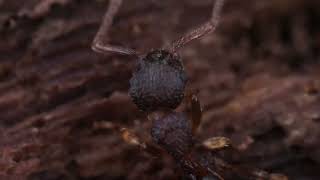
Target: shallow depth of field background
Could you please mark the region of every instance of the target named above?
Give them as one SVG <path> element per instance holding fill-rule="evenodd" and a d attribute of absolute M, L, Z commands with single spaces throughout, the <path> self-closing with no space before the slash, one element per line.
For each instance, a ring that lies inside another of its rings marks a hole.
<path fill-rule="evenodd" d="M 112 54 L 106 55 L 96 54 L 89 48 L 107 6 L 107 0 L 33 0 L 21 1 L 0 0 L 0 179 L 56 180 L 60 179 L 107 180 L 126 179 L 178 179 L 177 167 L 170 157 L 154 158 L 123 142 L 117 132 L 110 130 L 111 122 L 134 129 L 140 136 L 148 137 L 150 123 L 146 119 L 146 114 L 138 111 L 127 94 L 130 79 L 136 60 L 128 57 Z M 190 80 L 190 86 L 199 89 L 199 97 L 204 109 L 203 122 L 197 138 L 203 139 L 213 136 L 225 136 L 231 138 L 238 151 L 222 154 L 228 162 L 256 167 L 273 172 L 285 173 L 292 180 L 315 180 L 320 178 L 320 1 L 316 0 L 228 0 L 223 12 L 221 23 L 215 33 L 189 45 L 180 52 Z M 211 16 L 212 0 L 125 0 L 115 20 L 109 38 L 111 42 L 128 46 L 143 51 L 159 47 L 177 38 L 188 30 L 206 21 Z"/>

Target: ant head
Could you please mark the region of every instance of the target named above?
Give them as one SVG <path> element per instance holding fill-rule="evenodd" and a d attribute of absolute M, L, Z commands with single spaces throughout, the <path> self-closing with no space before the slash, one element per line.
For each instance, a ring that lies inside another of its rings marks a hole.
<path fill-rule="evenodd" d="M 173 112 L 168 115 L 164 117 L 154 119 L 151 130 L 151 135 L 153 140 L 159 145 L 165 149 L 176 158 L 180 158 L 190 151 L 194 144 L 194 140 L 192 135 L 192 131 L 191 124 L 187 117 L 188 116 L 184 113 Z"/>
<path fill-rule="evenodd" d="M 165 50 L 153 50 L 140 60 L 138 66 L 133 75 L 130 81 L 130 86 L 129 93 L 133 101 L 138 107 L 140 110 L 147 111 L 152 111 L 162 109 L 175 109 L 181 102 L 184 96 L 184 90 L 187 82 L 187 78 L 181 61 L 179 57 Z"/>
<path fill-rule="evenodd" d="M 200 38 L 215 30 L 218 24 L 221 10 L 225 0 L 217 0 L 214 4 L 214 6 L 211 19 L 206 23 L 199 27 L 187 33 L 169 45 L 166 50 L 152 50 L 139 60 L 138 66 L 133 75 L 130 81 L 130 88 L 129 93 L 133 101 L 141 111 L 151 111 L 165 109 L 175 109 L 181 102 L 184 96 L 184 91 L 187 81 L 186 75 L 181 61 L 177 54 L 178 50 L 185 46 L 192 41 Z M 103 20 L 102 24 L 97 33 L 93 41 L 92 48 L 95 52 L 106 53 L 111 52 L 138 57 L 140 57 L 140 53 L 132 49 L 124 47 L 112 45 L 104 42 L 109 28 L 112 24 L 113 19 L 122 4 L 122 0 L 110 0 L 108 9 Z"/>

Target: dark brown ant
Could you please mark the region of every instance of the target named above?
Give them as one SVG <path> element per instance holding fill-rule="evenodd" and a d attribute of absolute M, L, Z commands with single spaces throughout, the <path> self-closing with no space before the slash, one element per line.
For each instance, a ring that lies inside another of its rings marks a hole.
<path fill-rule="evenodd" d="M 214 6 L 211 19 L 206 23 L 183 36 L 169 45 L 169 47 L 165 47 L 151 51 L 145 54 L 144 53 L 140 53 L 132 49 L 111 45 L 106 42 L 107 33 L 112 23 L 114 17 L 122 3 L 122 0 L 110 0 L 109 3 L 108 9 L 103 19 L 102 24 L 95 37 L 92 44 L 92 49 L 97 52 L 102 53 L 112 52 L 131 56 L 135 56 L 138 60 L 137 68 L 136 68 L 130 81 L 130 86 L 129 93 L 133 101 L 141 111 L 152 111 L 162 109 L 175 109 L 181 102 L 184 96 L 184 92 L 187 81 L 187 77 L 180 57 L 177 52 L 178 50 L 186 45 L 193 40 L 195 40 L 215 30 L 218 24 L 224 0 L 216 0 Z"/>
<path fill-rule="evenodd" d="M 185 90 L 187 79 L 182 62 L 177 52 L 181 48 L 193 40 L 195 40 L 215 30 L 218 24 L 224 0 L 216 0 L 213 7 L 212 16 L 210 20 L 198 28 L 186 34 L 172 43 L 169 47 L 153 50 L 145 54 L 142 54 L 132 49 L 111 45 L 105 42 L 108 30 L 112 23 L 113 18 L 122 4 L 122 0 L 110 0 L 108 9 L 105 15 L 101 26 L 96 35 L 92 45 L 92 49 L 97 52 L 104 53 L 113 52 L 131 56 L 135 56 L 138 60 L 138 65 L 130 81 L 130 88 L 129 93 L 133 101 L 141 111 L 153 112 L 147 117 L 152 121 L 151 132 L 152 142 L 143 141 L 131 130 L 114 125 L 109 126 L 112 128 L 121 129 L 123 139 L 129 144 L 136 145 L 140 147 L 151 154 L 158 155 L 164 151 L 171 155 L 184 172 L 184 178 L 193 180 L 212 179 L 224 180 L 220 173 L 224 171 L 232 172 L 246 179 L 272 179 L 284 180 L 287 178 L 280 175 L 269 174 L 263 171 L 256 170 L 246 171 L 231 165 L 218 158 L 211 152 L 226 148 L 231 146 L 229 138 L 219 137 L 210 138 L 202 143 L 197 142 L 195 135 L 201 121 L 202 111 L 198 100 L 194 93 L 189 92 Z M 187 111 L 183 112 L 177 112 L 173 111 L 181 102 L 185 98 L 187 102 Z M 204 154 L 197 154 L 195 150 L 198 147 L 205 148 Z M 199 157 L 207 159 L 203 162 Z"/>

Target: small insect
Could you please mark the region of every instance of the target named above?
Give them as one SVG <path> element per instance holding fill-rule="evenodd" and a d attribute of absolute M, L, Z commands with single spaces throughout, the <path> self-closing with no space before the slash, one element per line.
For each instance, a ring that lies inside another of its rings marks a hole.
<path fill-rule="evenodd" d="M 108 9 L 103 19 L 103 21 L 92 43 L 92 49 L 97 52 L 102 53 L 112 52 L 136 57 L 138 60 L 137 66 L 130 81 L 130 85 L 129 94 L 134 102 L 140 110 L 149 112 L 161 109 L 175 109 L 181 102 L 184 96 L 184 92 L 187 82 L 187 76 L 183 64 L 179 55 L 178 50 L 186 45 L 193 40 L 195 40 L 215 30 L 218 24 L 220 18 L 220 14 L 225 0 L 216 0 L 213 7 L 212 16 L 209 21 L 198 28 L 191 31 L 169 45 L 169 47 L 165 47 L 150 51 L 146 53 L 140 53 L 132 49 L 116 46 L 106 43 L 107 33 L 112 23 L 114 17 L 122 3 L 122 0 L 110 0 L 109 3 Z"/>
<path fill-rule="evenodd" d="M 112 23 L 113 18 L 122 4 L 122 0 L 110 0 L 108 9 L 106 13 L 101 26 L 96 35 L 92 45 L 94 51 L 102 53 L 113 52 L 131 56 L 135 56 L 138 60 L 137 66 L 130 81 L 130 86 L 129 93 L 133 101 L 140 110 L 149 112 L 148 119 L 152 121 L 151 130 L 151 136 L 152 142 L 145 141 L 138 137 L 135 133 L 128 129 L 122 128 L 118 125 L 107 126 L 122 131 L 122 138 L 128 143 L 139 147 L 147 152 L 156 156 L 164 152 L 169 153 L 181 168 L 184 174 L 184 179 L 199 180 L 209 179 L 214 180 L 222 180 L 225 178 L 220 174 L 225 171 L 247 179 L 271 179 L 286 180 L 285 176 L 271 174 L 258 170 L 246 170 L 230 165 L 211 152 L 226 148 L 231 146 L 231 142 L 228 138 L 222 137 L 209 138 L 200 144 L 195 137 L 196 133 L 201 121 L 202 113 L 200 103 L 194 92 L 186 91 L 187 78 L 178 50 L 186 45 L 190 42 L 199 38 L 215 30 L 218 24 L 224 0 L 216 0 L 213 7 L 212 16 L 208 22 L 183 36 L 172 43 L 169 47 L 153 50 L 145 54 L 140 53 L 128 48 L 111 45 L 105 42 L 107 33 Z M 184 98 L 186 101 L 186 111 L 182 112 L 177 112 L 173 110 L 181 103 Z M 200 147 L 207 150 L 202 153 L 197 153 L 196 149 Z"/>

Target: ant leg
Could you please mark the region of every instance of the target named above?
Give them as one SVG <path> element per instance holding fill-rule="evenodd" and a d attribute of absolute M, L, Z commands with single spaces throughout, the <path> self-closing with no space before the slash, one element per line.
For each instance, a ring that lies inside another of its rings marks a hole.
<path fill-rule="evenodd" d="M 220 150 L 225 148 L 233 146 L 231 144 L 231 140 L 225 137 L 212 137 L 202 142 L 202 146 L 210 150 Z"/>
<path fill-rule="evenodd" d="M 201 122 L 202 115 L 202 111 L 199 100 L 195 94 L 197 93 L 196 91 L 188 90 L 186 92 L 186 100 L 188 105 L 187 109 L 189 109 L 187 111 L 192 121 L 192 130 L 193 134 L 195 134 Z M 231 145 L 231 140 L 225 137 L 212 137 L 202 142 L 201 146 L 202 146 L 210 150 L 217 150 L 232 146 Z"/>
<path fill-rule="evenodd" d="M 104 53 L 113 52 L 126 55 L 132 55 L 137 56 L 138 53 L 134 50 L 129 48 L 112 45 L 106 43 L 107 35 L 109 29 L 113 21 L 113 19 L 115 15 L 118 11 L 122 3 L 122 0 L 110 0 L 108 8 L 106 13 L 103 18 L 102 23 L 95 37 L 91 46 L 91 48 L 95 51 L 99 53 Z"/>
<path fill-rule="evenodd" d="M 164 151 L 155 145 L 154 144 L 142 141 L 141 140 L 134 132 L 126 128 L 121 128 L 120 133 L 121 131 L 122 138 L 125 142 L 131 145 L 140 147 L 141 149 L 154 156 L 159 157 L 159 155 L 164 153 Z"/>
<path fill-rule="evenodd" d="M 164 152 L 160 148 L 153 144 L 146 142 L 142 141 L 133 131 L 120 125 L 116 123 L 110 122 L 98 122 L 94 123 L 94 129 L 97 130 L 103 130 L 101 129 L 108 130 L 112 130 L 116 132 L 120 132 L 123 141 L 131 145 L 136 146 L 152 155 L 157 156 Z"/>
<path fill-rule="evenodd" d="M 250 171 L 249 169 L 249 172 L 248 177 L 250 177 L 250 176 L 256 179 L 260 179 L 277 180 L 288 180 L 288 177 L 282 174 L 274 173 L 269 173 L 265 171 L 261 170 L 254 170 Z"/>
<path fill-rule="evenodd" d="M 288 177 L 282 174 L 272 173 L 266 172 L 266 171 L 250 167 L 238 165 L 234 165 L 227 162 L 222 159 L 216 157 L 214 158 L 213 159 L 214 163 L 212 163 L 213 165 L 212 170 L 210 167 L 209 169 L 210 173 L 213 169 L 218 169 L 223 172 L 228 173 L 234 174 L 235 175 L 239 178 L 243 179 L 266 180 L 288 180 Z"/>
<path fill-rule="evenodd" d="M 228 165 L 224 164 L 224 167 L 228 166 L 228 170 L 235 173 L 236 174 L 240 177 L 242 177 L 248 179 L 267 180 L 288 180 L 288 177 L 282 174 L 274 173 L 270 173 L 266 171 L 258 169 L 248 167 L 244 167 L 233 165 Z"/>
<path fill-rule="evenodd" d="M 120 133 L 121 131 L 122 138 L 125 142 L 131 145 L 138 146 L 143 149 L 146 149 L 146 144 L 143 142 L 141 142 L 140 138 L 133 132 L 130 130 L 126 128 L 121 128 Z"/>
<path fill-rule="evenodd" d="M 170 48 L 169 49 L 172 53 L 176 53 L 179 49 L 187 44 L 193 40 L 199 39 L 200 38 L 209 33 L 213 32 L 216 28 L 219 22 L 220 18 L 220 16 L 225 0 L 215 0 L 215 2 L 213 8 L 211 19 L 206 23 L 199 27 L 193 30 L 181 37 L 177 40 L 172 43 Z"/>
<path fill-rule="evenodd" d="M 201 122 L 202 114 L 202 109 L 199 101 L 196 95 L 197 92 L 192 90 L 187 90 L 185 95 L 187 104 L 187 109 L 188 115 L 192 122 L 192 130 L 193 134 L 195 134 Z"/>

